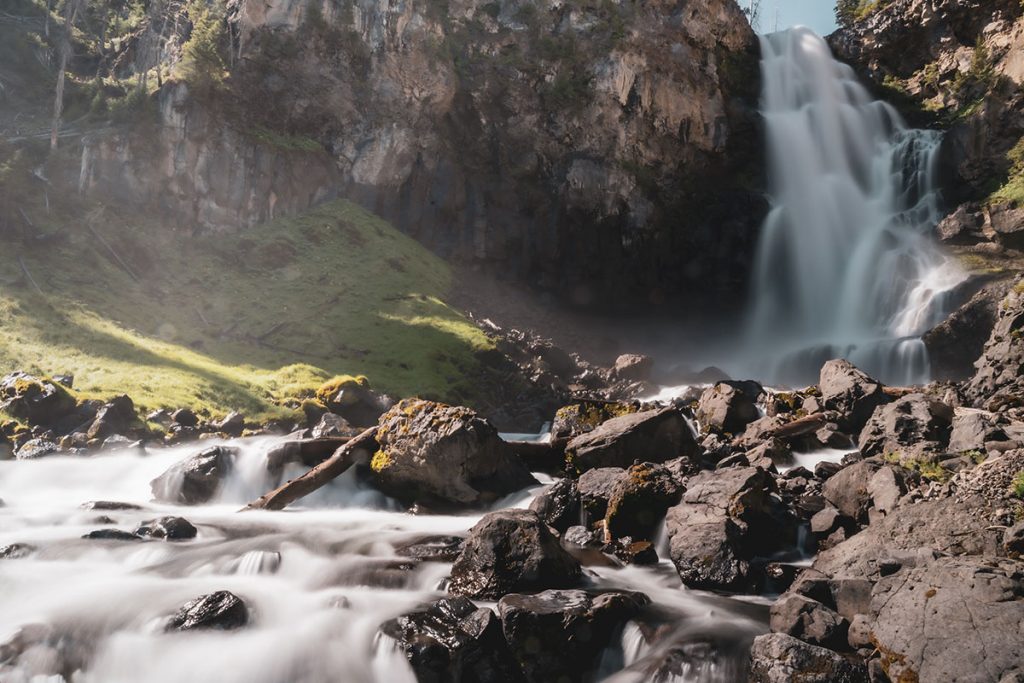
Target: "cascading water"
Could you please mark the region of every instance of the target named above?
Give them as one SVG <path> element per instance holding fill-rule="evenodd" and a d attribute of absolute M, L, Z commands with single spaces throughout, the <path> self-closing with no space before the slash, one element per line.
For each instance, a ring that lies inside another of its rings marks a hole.
<path fill-rule="evenodd" d="M 754 276 L 754 290 L 747 331 L 748 357 L 756 362 L 752 375 L 789 385 L 813 380 L 825 359 L 844 357 L 886 382 L 905 384 L 928 381 L 927 352 L 919 336 L 939 321 L 945 295 L 965 279 L 965 274 L 933 241 L 929 233 L 941 217 L 936 178 L 941 137 L 938 132 L 908 129 L 894 108 L 872 98 L 849 67 L 834 60 L 825 41 L 805 27 L 762 37 L 763 111 L 767 129 L 770 191 L 773 207 L 764 225 Z"/>

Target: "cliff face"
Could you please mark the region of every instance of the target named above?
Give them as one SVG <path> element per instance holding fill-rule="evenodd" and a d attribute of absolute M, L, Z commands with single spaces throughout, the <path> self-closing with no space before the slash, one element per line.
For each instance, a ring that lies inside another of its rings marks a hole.
<path fill-rule="evenodd" d="M 86 147 L 81 184 L 97 192 L 119 189 L 150 196 L 208 229 L 236 228 L 337 195 L 353 198 L 451 259 L 485 263 L 504 275 L 528 280 L 580 305 L 661 301 L 684 291 L 711 304 L 741 292 L 764 206 L 758 195 L 737 181 L 756 186 L 756 157 L 761 153 L 754 108 L 758 91 L 756 40 L 734 0 L 659 0 L 651 3 L 455 0 L 239 0 L 229 6 L 232 69 L 225 91 L 208 102 L 190 98 L 178 86 L 160 94 L 163 131 L 143 141 L 153 149 L 157 163 L 133 163 L 133 143 L 119 138 L 96 140 Z M 325 153 L 302 152 L 319 144 Z"/>

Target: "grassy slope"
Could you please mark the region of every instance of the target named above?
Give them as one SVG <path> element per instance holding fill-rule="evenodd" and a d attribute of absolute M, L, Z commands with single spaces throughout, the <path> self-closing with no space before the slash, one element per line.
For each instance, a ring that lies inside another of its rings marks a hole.
<path fill-rule="evenodd" d="M 332 374 L 366 374 L 375 388 L 401 395 L 435 395 L 454 401 L 471 399 L 478 352 L 491 344 L 468 320 L 442 302 L 451 280 L 447 265 L 434 255 L 380 219 L 345 201 L 336 201 L 293 219 L 275 221 L 242 234 L 191 236 L 140 215 L 121 215 L 103 206 L 79 207 L 47 215 L 40 206 L 34 207 L 40 231 L 60 231 L 59 244 L 30 246 L 6 241 L 0 251 L 0 371 L 23 369 L 45 374 L 74 373 L 78 390 L 87 395 L 129 394 L 144 408 L 192 406 L 217 414 L 238 408 L 253 417 L 271 417 L 295 408 L 299 398 Z M 140 277 L 135 282 L 89 230 L 90 225 Z M 19 254 L 44 293 L 37 293 L 21 272 Z"/>

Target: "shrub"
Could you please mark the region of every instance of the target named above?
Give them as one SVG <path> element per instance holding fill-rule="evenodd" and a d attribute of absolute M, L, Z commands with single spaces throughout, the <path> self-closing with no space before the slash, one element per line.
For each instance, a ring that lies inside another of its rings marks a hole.
<path fill-rule="evenodd" d="M 188 15 L 192 25 L 191 33 L 183 48 L 182 69 L 186 81 L 195 88 L 202 90 L 209 90 L 221 84 L 225 78 L 226 66 L 223 56 L 223 48 L 225 41 L 225 9 L 221 0 L 191 0 L 188 9 Z"/>

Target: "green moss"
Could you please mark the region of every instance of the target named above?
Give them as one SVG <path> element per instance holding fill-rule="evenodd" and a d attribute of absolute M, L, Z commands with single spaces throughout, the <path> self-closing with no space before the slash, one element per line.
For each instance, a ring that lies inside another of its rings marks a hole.
<path fill-rule="evenodd" d="M 391 464 L 391 458 L 387 452 L 382 449 L 376 451 L 371 460 L 370 466 L 373 471 L 378 473 L 388 468 Z"/>
<path fill-rule="evenodd" d="M 1015 476 L 1011 484 L 1010 492 L 1016 498 L 1024 500 L 1024 471 L 1020 471 Z"/>
<path fill-rule="evenodd" d="M 316 399 L 323 405 L 328 405 L 333 402 L 338 393 L 346 389 L 369 389 L 370 385 L 368 379 L 364 376 L 339 375 L 341 376 L 336 376 L 324 383 L 316 390 L 315 395 Z"/>

